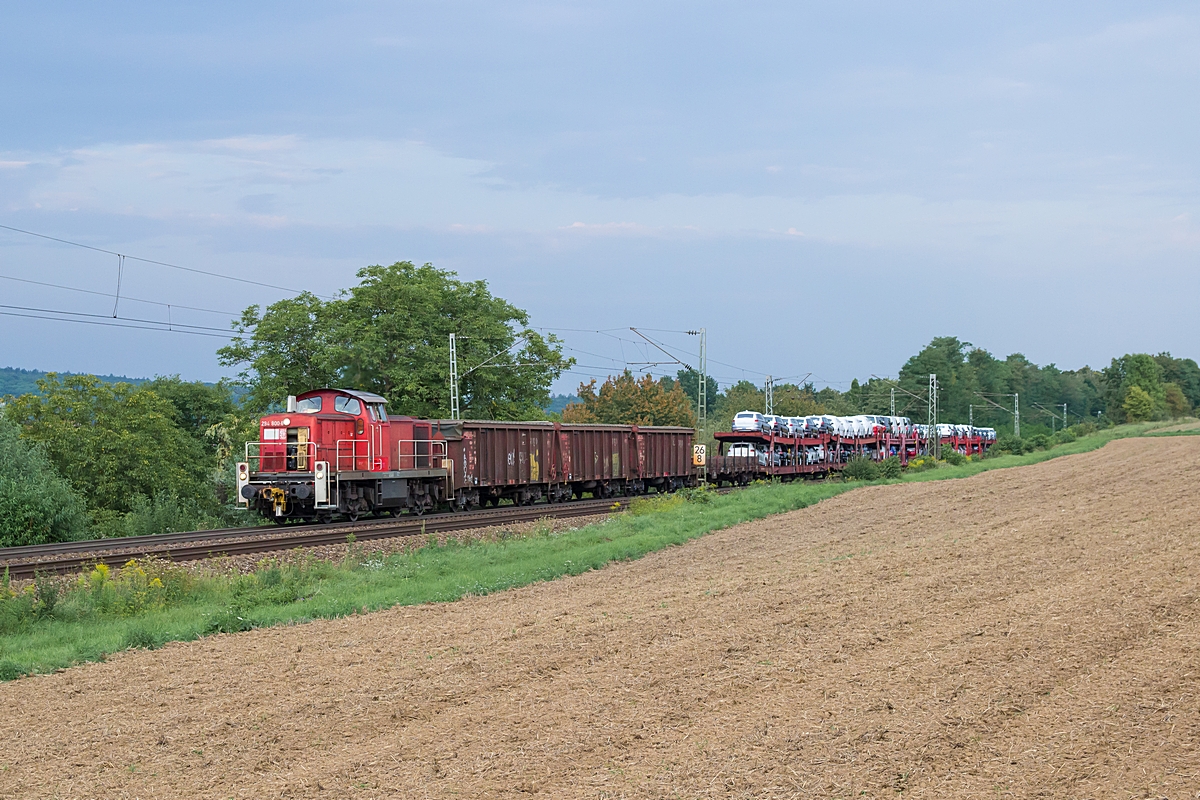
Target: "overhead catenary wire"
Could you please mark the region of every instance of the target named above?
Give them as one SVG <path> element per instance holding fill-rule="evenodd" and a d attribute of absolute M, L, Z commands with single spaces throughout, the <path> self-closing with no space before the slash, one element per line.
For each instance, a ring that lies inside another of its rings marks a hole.
<path fill-rule="evenodd" d="M 9 304 L 0 304 L 0 308 L 4 308 L 22 311 L 61 315 L 71 317 L 102 317 L 112 319 L 117 319 L 128 322 L 162 326 L 168 324 L 160 320 L 125 317 L 113 317 L 91 313 L 38 307 L 32 307 Z M 210 331 L 232 335 L 232 331 L 224 328 L 202 325 L 192 325 L 182 324 L 177 327 L 190 329 Z"/>
<path fill-rule="evenodd" d="M 128 295 L 122 295 L 122 299 L 128 302 L 134 302 L 173 308 L 221 315 L 232 319 L 240 316 L 240 312 L 235 312 L 184 305 L 133 297 Z M 6 275 L 0 275 L 0 280 L 6 280 L 62 290 L 88 294 L 108 298 L 114 298 L 112 293 L 63 285 Z"/>
<path fill-rule="evenodd" d="M 102 253 L 118 257 L 122 262 L 126 259 L 139 262 L 178 270 L 287 292 L 293 294 L 301 294 L 305 291 L 293 288 L 205 270 L 127 254 L 74 241 L 35 232 L 7 225 L 0 224 L 1 229 Z M 331 295 L 315 295 L 327 299 L 335 299 Z"/>
<path fill-rule="evenodd" d="M 231 332 L 222 334 L 199 330 L 186 330 L 177 325 L 173 328 L 163 327 L 164 323 L 149 320 L 147 324 L 136 324 L 122 318 L 114 319 L 105 315 L 85 315 L 92 318 L 74 318 L 58 316 L 48 316 L 48 314 L 72 314 L 77 313 L 48 310 L 43 313 L 23 313 L 19 311 L 5 310 L 12 307 L 0 306 L 0 316 L 14 317 L 52 321 L 115 327 L 147 331 L 189 334 L 227 339 L 244 339 L 241 335 Z"/>

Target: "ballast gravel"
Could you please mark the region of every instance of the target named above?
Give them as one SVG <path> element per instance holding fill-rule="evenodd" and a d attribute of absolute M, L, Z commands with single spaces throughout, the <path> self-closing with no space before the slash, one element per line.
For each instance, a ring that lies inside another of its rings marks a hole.
<path fill-rule="evenodd" d="M 1096 452 L 959 480 L 860 489 L 800 511 L 744 525 L 605 570 L 489 596 L 127 652 L 102 663 L 0 685 L 0 797 L 372 798 L 395 797 L 939 797 L 1195 797 L 1200 784 L 1200 523 L 1200 439 L 1177 437 L 1117 441 Z"/>

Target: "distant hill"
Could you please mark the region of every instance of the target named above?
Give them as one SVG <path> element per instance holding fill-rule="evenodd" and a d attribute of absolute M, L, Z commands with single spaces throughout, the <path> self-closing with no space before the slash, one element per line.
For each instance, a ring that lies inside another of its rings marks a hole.
<path fill-rule="evenodd" d="M 573 394 L 570 395 L 556 394 L 551 396 L 549 405 L 544 410 L 549 413 L 561 413 L 566 406 L 571 403 L 579 402 L 579 397 Z"/>
<path fill-rule="evenodd" d="M 0 367 L 0 398 L 9 395 L 18 396 L 24 394 L 37 393 L 36 381 L 43 378 L 48 374 L 44 371 L 7 367 Z M 553 413 L 561 413 L 565 406 L 573 402 L 579 402 L 579 398 L 575 395 L 556 394 L 551 396 L 549 405 L 543 410 Z M 138 385 L 151 379 L 146 378 L 135 378 L 113 375 L 101 375 L 96 377 L 103 381 L 111 383 L 124 382 Z M 240 401 L 245 393 L 245 388 L 239 387 L 234 390 L 235 400 Z M 61 377 L 84 373 L 58 372 Z"/>
<path fill-rule="evenodd" d="M 48 374 L 44 371 L 7 367 L 2 367 L 0 371 L 0 397 L 7 395 L 18 396 L 24 394 L 37 393 L 37 381 L 43 378 Z M 123 382 L 138 384 L 145 382 L 147 378 L 131 378 L 124 376 L 102 375 L 97 377 L 101 380 L 112 383 Z M 79 373 L 59 372 L 60 377 Z"/>

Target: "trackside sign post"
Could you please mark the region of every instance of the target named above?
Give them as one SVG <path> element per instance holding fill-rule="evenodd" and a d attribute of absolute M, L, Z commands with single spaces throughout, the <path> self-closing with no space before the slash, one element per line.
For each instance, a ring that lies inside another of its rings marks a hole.
<path fill-rule="evenodd" d="M 693 466 L 706 466 L 706 445 L 702 444 L 693 445 Z"/>

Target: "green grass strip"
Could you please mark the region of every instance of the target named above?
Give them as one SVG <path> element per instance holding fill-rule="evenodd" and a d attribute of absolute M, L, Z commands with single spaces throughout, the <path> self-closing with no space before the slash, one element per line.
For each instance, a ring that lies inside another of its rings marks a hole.
<path fill-rule="evenodd" d="M 615 561 L 627 561 L 737 524 L 805 507 L 865 484 L 837 480 L 820 482 L 764 483 L 724 495 L 707 491 L 637 500 L 632 510 L 599 523 L 555 535 L 546 524 L 531 536 L 490 542 L 428 544 L 420 549 L 384 557 L 359 546 L 339 565 L 314 559 L 286 566 L 267 561 L 251 576 L 196 575 L 176 565 L 156 564 L 111 573 L 97 569 L 57 595 L 49 580 L 17 593 L 0 586 L 0 681 L 102 659 L 108 654 L 132 647 L 158 647 L 167 642 L 192 640 L 208 634 L 337 617 L 401 605 L 453 601 L 468 595 L 481 595 L 599 569 Z M 894 483 L 963 478 L 993 469 L 1022 466 L 1097 449 L 1114 439 L 1151 434 L 1154 424 L 1118 426 L 1047 450 L 1018 456 L 1008 455 L 906 474 Z"/>

